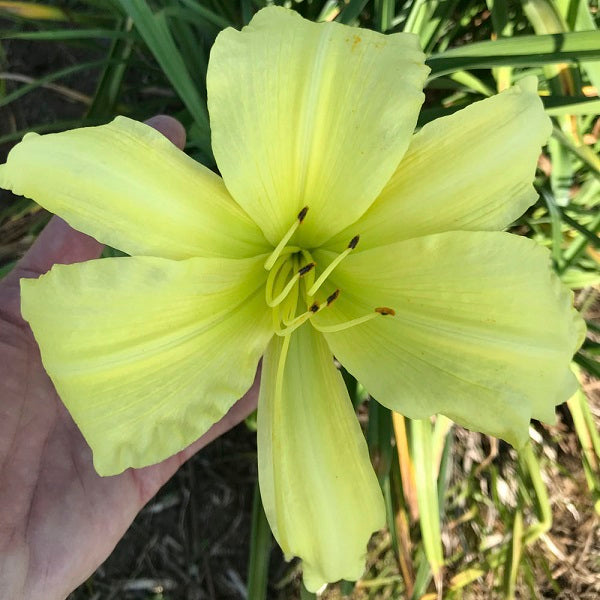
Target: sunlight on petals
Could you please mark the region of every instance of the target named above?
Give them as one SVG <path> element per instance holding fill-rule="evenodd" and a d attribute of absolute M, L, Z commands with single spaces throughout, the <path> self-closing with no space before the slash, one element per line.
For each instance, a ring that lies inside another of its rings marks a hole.
<path fill-rule="evenodd" d="M 360 220 L 325 245 L 340 251 L 348 237 L 357 231 L 361 232 L 360 251 L 410 238 L 452 230 L 503 230 L 537 200 L 538 195 L 532 184 L 541 148 L 550 135 L 551 125 L 537 93 L 537 79 L 531 75 L 503 93 L 472 104 L 450 116 L 437 119 L 423 127 L 413 138 L 406 154 L 392 177 L 378 198 Z"/>
<path fill-rule="evenodd" d="M 350 28 L 337 23 L 312 23 L 301 18 L 297 13 L 277 7 L 259 12 L 241 32 L 229 28 L 220 33 L 211 52 L 207 81 L 213 150 L 220 170 L 231 194 L 261 228 L 269 241 L 276 244 L 305 204 L 312 208 L 299 235 L 300 243 L 306 247 L 318 245 L 355 220 L 368 208 L 395 170 L 409 143 L 423 99 L 422 88 L 427 72 L 416 36 L 409 34 L 382 35 L 368 30 Z"/>
<path fill-rule="evenodd" d="M 367 446 L 342 378 L 333 363 L 333 357 L 322 336 L 310 327 L 303 327 L 291 338 L 279 386 L 277 374 L 284 341 L 280 338 L 274 338 L 266 353 L 263 366 L 258 419 L 259 482 L 266 514 L 274 534 L 287 557 L 300 556 L 303 561 L 304 583 L 309 590 L 316 591 L 325 583 L 340 579 L 357 580 L 364 572 L 366 545 L 372 533 L 385 524 L 385 509 L 381 492 L 370 462 Z"/>
<path fill-rule="evenodd" d="M 500 232 L 449 232 L 401 242 L 350 256 L 335 272 L 332 283 L 345 291 L 322 319 L 345 321 L 376 303 L 394 307 L 396 316 L 379 319 L 340 332 L 325 334 L 333 353 L 379 402 L 411 418 L 422 418 L 440 412 L 466 427 L 500 437 L 519 447 L 526 439 L 531 416 L 547 422 L 554 422 L 554 405 L 566 400 L 575 391 L 577 382 L 569 367 L 571 356 L 582 343 L 584 332 L 583 320 L 572 307 L 572 293 L 564 288 L 551 269 L 549 252 L 530 240 Z"/>
<path fill-rule="evenodd" d="M 0 165 L 0 187 L 31 198 L 48 210 L 60 216 L 73 227 L 128 254 L 153 256 L 176 259 L 198 256 L 223 256 L 239 258 L 252 256 L 266 251 L 265 241 L 260 231 L 230 197 L 220 177 L 188 156 L 152 127 L 125 117 L 118 117 L 109 124 L 44 135 L 30 133 L 11 150 L 5 165 Z"/>

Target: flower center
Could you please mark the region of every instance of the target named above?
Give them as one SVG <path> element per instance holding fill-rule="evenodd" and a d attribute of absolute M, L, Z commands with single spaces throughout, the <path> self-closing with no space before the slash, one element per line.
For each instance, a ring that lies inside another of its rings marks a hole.
<path fill-rule="evenodd" d="M 296 219 L 263 265 L 268 272 L 265 290 L 266 303 L 272 310 L 274 328 L 277 335 L 287 337 L 300 326 L 310 320 L 317 314 L 331 305 L 338 297 L 340 293 L 339 288 L 325 298 L 317 299 L 317 293 L 335 269 L 357 246 L 361 236 L 355 235 L 349 242 L 347 248 L 336 257 L 321 273 L 315 281 L 315 270 L 316 264 L 309 251 L 298 246 L 288 245 L 294 234 L 307 216 L 309 206 L 305 206 L 299 213 Z M 349 321 L 328 326 L 318 325 L 313 321 L 310 322 L 317 330 L 326 333 L 331 333 L 364 323 L 380 316 L 395 315 L 395 311 L 387 307 L 376 307 L 372 312 Z M 304 311 L 300 306 L 304 304 Z"/>

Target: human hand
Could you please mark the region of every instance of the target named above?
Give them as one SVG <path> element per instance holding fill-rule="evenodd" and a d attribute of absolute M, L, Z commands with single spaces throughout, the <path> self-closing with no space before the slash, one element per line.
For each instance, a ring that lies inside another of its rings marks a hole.
<path fill-rule="evenodd" d="M 227 415 L 191 446 L 161 463 L 141 469 L 130 469 L 117 476 L 100 478 L 93 468 L 91 451 L 58 396 L 42 365 L 38 348 L 28 325 L 20 315 L 19 278 L 35 278 L 49 270 L 56 263 L 68 264 L 98 258 L 103 248 L 99 242 L 70 228 L 64 221 L 55 216 L 10 275 L 0 282 L 0 600 L 58 600 L 64 598 L 96 569 L 110 553 L 139 511 L 188 458 L 201 448 L 238 423 L 256 407 L 257 381 L 245 396 L 233 406 Z M 185 130 L 174 118 L 159 116 L 147 121 L 181 149 L 185 143 Z"/>

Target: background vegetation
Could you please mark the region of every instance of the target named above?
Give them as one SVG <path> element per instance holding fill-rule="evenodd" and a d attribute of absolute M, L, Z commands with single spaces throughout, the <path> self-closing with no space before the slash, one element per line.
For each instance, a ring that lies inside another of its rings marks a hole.
<path fill-rule="evenodd" d="M 588 322 L 589 336 L 574 362 L 583 390 L 559 408 L 556 426 L 532 424 L 530 445 L 520 455 L 502 442 L 462 430 L 443 417 L 430 421 L 410 421 L 381 407 L 346 373 L 346 380 L 361 419 L 388 507 L 388 527 L 374 537 L 369 549 L 368 569 L 362 581 L 329 585 L 322 598 L 393 599 L 559 598 L 588 600 L 600 598 L 600 438 L 597 431 L 600 414 L 599 317 L 600 135 L 600 38 L 596 0 L 456 0 L 298 0 L 284 3 L 310 19 L 339 21 L 384 32 L 411 31 L 419 36 L 432 68 L 419 125 L 502 90 L 526 72 L 538 75 L 544 106 L 554 122 L 554 133 L 540 160 L 536 184 L 541 198 L 511 229 L 551 249 L 555 269 L 566 285 L 576 290 L 576 303 Z M 179 117 L 188 131 L 187 153 L 214 168 L 206 106 L 205 74 L 211 45 L 221 28 L 246 24 L 257 9 L 269 3 L 262 0 L 69 0 L 40 4 L 0 0 L 0 149 L 3 155 L 29 130 L 45 132 L 106 122 L 118 113 L 142 120 L 160 112 Z M 312 598 L 300 584 L 300 564 L 286 564 L 274 545 L 256 492 L 255 445 L 251 419 L 189 462 L 141 514 L 108 561 L 72 596 L 73 600 L 131 599 Z M 50 217 L 30 201 L 4 194 L 0 206 L 0 275 L 6 275 Z"/>

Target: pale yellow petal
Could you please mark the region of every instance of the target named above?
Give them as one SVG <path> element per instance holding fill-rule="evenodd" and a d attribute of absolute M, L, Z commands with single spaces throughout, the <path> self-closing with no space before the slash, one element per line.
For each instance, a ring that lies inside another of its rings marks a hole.
<path fill-rule="evenodd" d="M 149 257 L 125 257 L 99 260 L 67 266 L 55 265 L 49 273 L 37 279 L 21 279 L 23 316 L 30 324 L 41 351 L 42 361 L 60 396 L 93 451 L 94 465 L 101 475 L 116 474 L 129 467 L 140 467 L 159 462 L 193 442 L 226 413 L 231 406 L 252 384 L 258 362 L 272 334 L 269 315 L 264 300 L 264 257 L 252 259 L 191 259 L 178 261 Z"/>
<path fill-rule="evenodd" d="M 239 32 L 229 28 L 220 33 L 212 49 L 207 77 L 208 97 L 214 155 L 229 191 L 260 227 L 273 245 L 277 244 L 304 206 L 309 206 L 309 212 L 296 240 L 307 248 L 318 245 L 358 218 L 378 195 L 396 168 L 408 145 L 423 98 L 422 87 L 427 72 L 416 36 L 404 33 L 387 35 L 330 22 L 317 24 L 303 19 L 295 12 L 279 7 L 270 7 L 258 12 L 249 25 Z"/>
<path fill-rule="evenodd" d="M 340 579 L 357 580 L 365 569 L 366 546 L 371 534 L 385 524 L 385 509 L 380 489 L 369 459 L 368 449 L 341 376 L 334 365 L 332 355 L 323 337 L 305 324 L 291 338 L 278 393 L 277 372 L 284 343 L 281 338 L 274 337 L 264 357 L 258 415 L 258 449 L 260 489 L 266 514 L 276 539 L 287 557 L 298 556 L 302 559 L 305 586 L 314 592 L 325 583 Z"/>
<path fill-rule="evenodd" d="M 414 136 L 407 152 L 393 176 L 378 198 L 358 222 L 353 224 L 328 243 L 331 249 L 343 249 L 352 235 L 361 234 L 359 251 L 415 237 L 452 230 L 503 230 L 539 198 L 532 184 L 539 155 L 551 132 L 551 125 L 537 92 L 536 77 L 528 77 L 514 87 L 496 96 L 477 102 L 450 116 L 438 119 L 426 125 Z"/>
<path fill-rule="evenodd" d="M 396 316 L 379 316 L 374 320 L 340 332 L 326 334 L 326 338 L 336 357 L 383 404 L 412 418 L 422 418 L 440 412 L 467 427 L 503 438 L 516 445 L 527 439 L 528 424 L 531 416 L 549 422 L 554 420 L 554 406 L 568 399 L 578 384 L 569 367 L 572 356 L 581 343 L 584 330 L 582 319 L 572 307 L 572 293 L 565 289 L 550 268 L 549 252 L 528 239 L 499 232 L 448 232 L 403 242 L 351 255 L 335 271 L 332 282 L 342 290 L 340 296 L 317 322 L 339 322 L 365 314 L 377 307 L 386 306 L 395 309 Z"/>
<path fill-rule="evenodd" d="M 75 228 L 127 253 L 177 259 L 199 256 L 221 256 L 237 258 L 254 256 L 267 250 L 264 237 L 258 228 L 230 197 L 221 178 L 174 146 L 168 139 L 148 125 L 123 117 L 118 117 L 112 122 L 103 126 L 83 128 L 47 135 L 29 134 L 10 151 L 6 164 L 0 166 L 0 187 L 31 198 L 48 210 L 59 215 Z"/>

